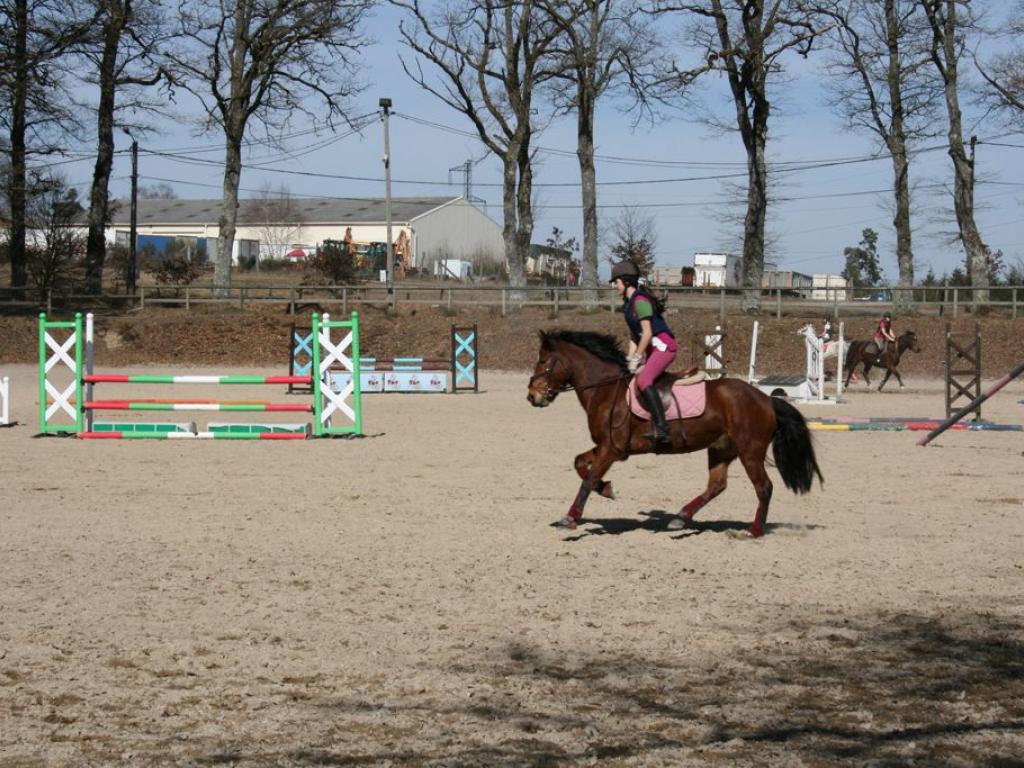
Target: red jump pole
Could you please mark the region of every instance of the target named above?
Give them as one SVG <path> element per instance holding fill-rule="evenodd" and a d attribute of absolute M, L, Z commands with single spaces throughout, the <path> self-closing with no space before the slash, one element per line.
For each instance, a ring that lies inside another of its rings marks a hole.
<path fill-rule="evenodd" d="M 943 422 L 935 429 L 918 441 L 918 446 L 925 446 L 933 439 L 941 434 L 987 399 L 1024 372 L 1024 362 L 1021 362 L 1010 372 L 998 380 L 984 392 Z"/>

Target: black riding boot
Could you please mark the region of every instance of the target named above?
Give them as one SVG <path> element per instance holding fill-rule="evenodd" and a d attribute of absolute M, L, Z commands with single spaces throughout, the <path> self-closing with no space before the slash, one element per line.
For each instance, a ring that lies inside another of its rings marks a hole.
<path fill-rule="evenodd" d="M 672 442 L 666 421 L 664 406 L 655 386 L 641 390 L 646 406 L 651 415 L 652 429 L 645 436 L 653 442 L 663 444 Z"/>

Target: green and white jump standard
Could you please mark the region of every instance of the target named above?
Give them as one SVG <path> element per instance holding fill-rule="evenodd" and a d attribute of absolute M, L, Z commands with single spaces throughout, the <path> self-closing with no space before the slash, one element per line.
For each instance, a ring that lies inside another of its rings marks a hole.
<path fill-rule="evenodd" d="M 40 430 L 42 434 L 73 434 L 82 439 L 229 439 L 289 440 L 362 433 L 361 390 L 359 386 L 358 314 L 353 312 L 350 321 L 331 321 L 328 315 L 313 315 L 315 366 L 318 375 L 290 376 L 218 375 L 153 375 L 97 374 L 93 371 L 94 334 L 92 313 L 86 315 L 84 328 L 80 312 L 71 322 L 48 321 L 41 313 L 39 326 Z M 99 384 L 174 385 L 265 385 L 298 384 L 310 387 L 314 395 L 311 404 L 177 399 L 159 400 L 99 400 L 94 397 L 94 387 Z M 142 423 L 106 424 L 93 421 L 96 411 L 137 411 L 306 412 L 314 414 L 313 424 L 254 424 L 226 423 L 210 424 L 207 431 L 199 431 L 194 423 Z M 322 381 L 331 367 L 351 370 L 355 385 L 343 392 L 335 392 Z M 331 335 L 335 328 L 348 332 L 336 343 Z M 71 381 L 65 385 L 69 371 Z"/>

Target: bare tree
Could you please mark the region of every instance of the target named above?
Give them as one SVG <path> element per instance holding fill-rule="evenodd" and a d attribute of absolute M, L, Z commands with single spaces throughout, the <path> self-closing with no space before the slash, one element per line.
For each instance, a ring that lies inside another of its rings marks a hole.
<path fill-rule="evenodd" d="M 1019 128 L 1024 122 L 1024 47 L 1020 44 L 1024 36 L 1024 3 L 1020 3 L 1014 13 L 1000 29 L 1012 40 L 1010 49 L 981 60 L 975 52 L 974 59 L 979 71 L 987 84 L 988 89 L 982 98 L 1006 116 L 1013 127 Z"/>
<path fill-rule="evenodd" d="M 712 72 L 723 74 L 727 80 L 735 112 L 735 128 L 740 134 L 747 157 L 747 203 L 743 229 L 742 280 L 745 289 L 741 305 L 747 311 L 757 311 L 760 306 L 761 279 L 764 267 L 765 227 L 768 202 L 768 175 L 766 152 L 771 106 L 769 85 L 783 70 L 783 56 L 792 51 L 807 55 L 816 36 L 827 28 L 827 23 L 821 21 L 798 0 L 697 0 L 693 3 L 674 0 L 655 0 L 654 13 L 680 13 L 690 20 L 694 46 L 703 53 L 703 63 L 690 68 L 673 67 L 666 82 L 674 84 L 685 94 L 699 77 Z"/>
<path fill-rule="evenodd" d="M 642 275 L 647 276 L 654 268 L 657 243 L 657 230 L 653 216 L 644 210 L 634 207 L 625 207 L 612 219 L 607 236 L 610 243 L 610 263 L 628 259 L 636 265 Z"/>
<path fill-rule="evenodd" d="M 261 242 L 260 255 L 255 265 L 258 271 L 260 260 L 282 259 L 289 243 L 294 243 L 303 226 L 303 218 L 301 210 L 294 200 L 287 186 L 282 184 L 275 189 L 270 183 L 265 183 L 256 197 L 245 200 L 242 204 L 242 214 L 244 219 L 255 224 L 258 228 Z"/>
<path fill-rule="evenodd" d="M 988 248 L 983 241 L 975 219 L 974 188 L 974 137 L 971 138 L 970 155 L 965 147 L 959 98 L 960 61 L 965 51 L 965 37 L 976 21 L 967 0 L 919 0 L 931 30 L 930 57 L 941 81 L 948 119 L 947 128 L 948 152 L 952 160 L 954 172 L 953 201 L 960 237 L 966 256 L 972 288 L 972 300 L 975 305 L 988 302 Z"/>
<path fill-rule="evenodd" d="M 533 161 L 531 143 L 534 132 L 534 102 L 537 86 L 551 77 L 548 53 L 558 30 L 532 0 L 466 0 L 435 15 L 425 13 L 418 0 L 391 0 L 393 4 L 407 11 L 409 24 L 404 21 L 399 29 L 406 46 L 440 73 L 439 82 L 427 77 L 420 63 L 401 62 L 411 79 L 472 122 L 482 143 L 501 160 L 503 167 L 503 200 L 505 257 L 511 286 L 525 287 L 525 266 L 534 224 L 532 201 Z"/>
<path fill-rule="evenodd" d="M 29 162 L 32 157 L 53 154 L 61 150 L 61 142 L 74 135 L 81 125 L 74 102 L 66 88 L 68 78 L 67 63 L 71 50 L 85 35 L 90 27 L 89 19 L 83 20 L 81 7 L 70 0 L 0 0 L 0 123 L 5 133 L 10 159 L 7 194 L 11 222 L 8 238 L 12 288 L 21 289 L 26 285 L 26 208 L 31 181 L 29 177 Z"/>
<path fill-rule="evenodd" d="M 141 199 L 170 200 L 177 199 L 178 195 L 172 186 L 165 182 L 158 182 L 151 185 L 140 185 L 138 188 L 138 194 Z"/>
<path fill-rule="evenodd" d="M 914 284 L 908 144 L 916 139 L 935 135 L 933 122 L 939 97 L 928 76 L 930 65 L 930 29 L 917 0 L 856 0 L 852 3 L 835 3 L 823 9 L 836 23 L 829 36 L 834 54 L 829 70 L 834 79 L 835 102 L 850 129 L 874 134 L 892 159 L 894 200 L 893 224 L 896 232 L 896 252 L 900 286 L 909 288 Z M 899 292 L 898 301 L 910 298 Z"/>
<path fill-rule="evenodd" d="M 598 101 L 608 93 L 618 89 L 631 92 L 636 106 L 645 107 L 645 82 L 649 82 L 657 52 L 657 44 L 650 19 L 633 0 L 544 0 L 543 7 L 560 32 L 551 50 L 556 60 L 556 77 L 553 81 L 556 107 L 563 113 L 575 113 L 577 128 L 577 156 L 580 168 L 583 217 L 583 250 L 581 284 L 585 289 L 585 301 L 592 304 L 597 301 L 598 224 L 595 159 L 595 114 Z"/>
<path fill-rule="evenodd" d="M 179 0 L 177 33 L 182 47 L 167 54 L 179 82 L 200 100 L 206 113 L 206 129 L 218 128 L 224 133 L 225 149 L 222 202 L 214 270 L 214 285 L 223 294 L 230 286 L 232 255 L 238 212 L 238 193 L 242 164 L 242 144 L 247 134 L 261 126 L 270 138 L 298 115 L 316 119 L 307 99 L 313 98 L 327 114 L 321 116 L 330 129 L 341 119 L 355 127 L 349 112 L 349 99 L 363 88 L 356 78 L 361 65 L 360 48 L 367 43 L 360 30 L 373 0 Z"/>
<path fill-rule="evenodd" d="M 72 291 L 81 278 L 81 258 L 84 247 L 83 238 L 73 224 L 83 211 L 78 199 L 77 190 L 66 186 L 66 180 L 57 175 L 36 181 L 28 195 L 26 221 L 30 234 L 28 239 L 26 264 L 29 281 L 39 291 L 57 290 Z"/>
<path fill-rule="evenodd" d="M 153 60 L 154 51 L 164 36 L 158 0 L 92 0 L 93 14 L 97 21 L 94 40 L 84 46 L 83 55 L 91 70 L 84 80 L 98 87 L 97 122 L 97 153 L 91 185 L 85 267 L 85 292 L 96 294 L 101 292 L 106 249 L 105 231 L 109 221 L 109 184 L 113 161 L 115 120 L 118 113 L 155 109 L 155 105 L 146 104 L 138 90 L 158 83 L 162 75 L 159 67 Z"/>

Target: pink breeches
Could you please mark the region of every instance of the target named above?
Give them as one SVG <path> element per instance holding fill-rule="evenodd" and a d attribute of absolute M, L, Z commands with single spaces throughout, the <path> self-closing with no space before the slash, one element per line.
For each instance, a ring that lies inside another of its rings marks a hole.
<path fill-rule="evenodd" d="M 674 360 L 677 352 L 677 346 L 674 339 L 666 334 L 658 337 L 667 348 L 663 351 L 656 348 L 653 343 L 647 348 L 647 358 L 644 365 L 636 375 L 636 381 L 638 389 L 645 389 L 651 386 L 655 381 L 671 364 Z"/>

